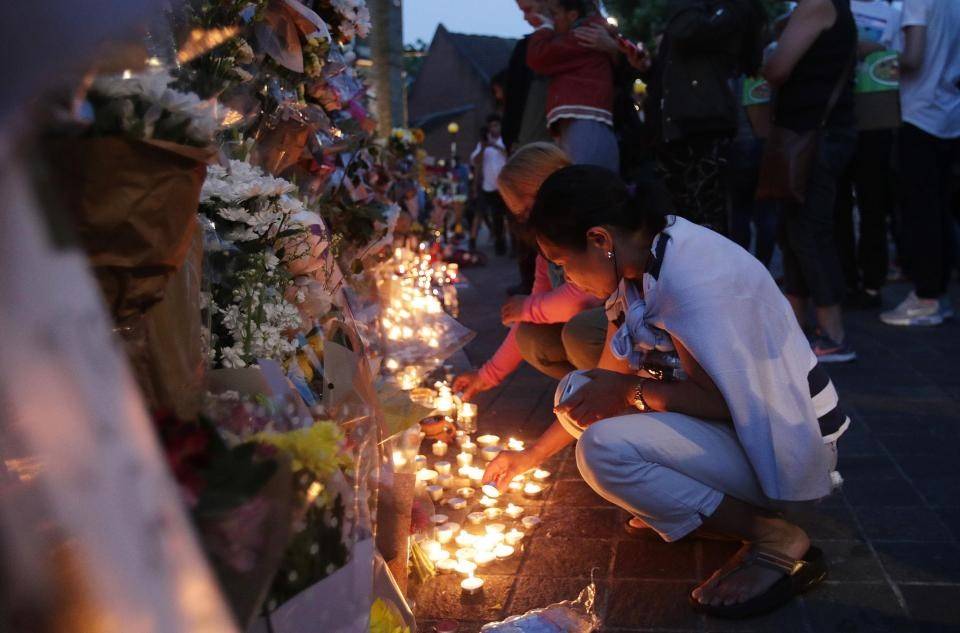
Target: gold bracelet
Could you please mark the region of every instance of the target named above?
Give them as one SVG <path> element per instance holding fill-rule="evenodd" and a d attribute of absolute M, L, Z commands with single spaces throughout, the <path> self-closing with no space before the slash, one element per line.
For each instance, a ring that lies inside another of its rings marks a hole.
<path fill-rule="evenodd" d="M 650 411 L 650 407 L 646 402 L 643 395 L 643 390 L 646 383 L 650 380 L 646 378 L 641 378 L 634 389 L 634 397 L 635 399 L 634 406 L 642 412 Z"/>

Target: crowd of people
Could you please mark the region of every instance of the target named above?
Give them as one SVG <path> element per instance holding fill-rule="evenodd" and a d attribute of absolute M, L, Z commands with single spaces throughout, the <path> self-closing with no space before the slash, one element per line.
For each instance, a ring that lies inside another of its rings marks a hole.
<path fill-rule="evenodd" d="M 706 534 L 742 541 L 741 552 L 689 595 L 693 609 L 722 617 L 743 617 L 769 611 L 823 580 L 827 563 L 802 527 L 784 518 L 783 509 L 825 498 L 839 486 L 837 443 L 851 423 L 822 364 L 856 359 L 844 325 L 844 309 L 881 309 L 890 253 L 914 287 L 907 297 L 878 317 L 893 326 L 938 325 L 954 315 L 946 296 L 955 261 L 956 175 L 960 130 L 960 3 L 938 0 L 870 1 L 799 0 L 789 14 L 770 21 L 759 0 L 680 0 L 651 50 L 621 36 L 592 0 L 516 0 L 533 32 L 518 43 L 503 79 L 503 112 L 491 117 L 472 159 L 476 172 L 476 214 L 488 218 L 498 253 L 507 253 L 504 217 L 517 255 L 521 282 L 500 310 L 509 333 L 492 359 L 453 381 L 466 400 L 497 385 L 524 360 L 558 381 L 554 424 L 527 450 L 502 453 L 487 468 L 485 481 L 502 487 L 575 441 L 578 470 L 597 493 L 631 513 L 627 531 L 652 529 L 666 541 Z M 860 129 L 853 71 L 864 56 L 889 47 L 900 51 L 900 119 L 884 129 Z M 757 125 L 741 103 L 743 83 L 756 74 L 765 78 L 773 93 L 767 126 Z M 769 270 L 778 246 L 783 274 L 776 280 Z"/>

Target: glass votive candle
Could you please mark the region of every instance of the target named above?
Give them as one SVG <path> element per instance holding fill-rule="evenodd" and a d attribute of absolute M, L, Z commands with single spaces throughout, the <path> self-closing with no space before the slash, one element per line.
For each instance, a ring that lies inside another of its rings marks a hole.
<path fill-rule="evenodd" d="M 442 499 L 444 491 L 443 487 L 441 485 L 433 484 L 426 487 L 427 491 L 431 499 L 435 502 L 439 501 Z"/>
<path fill-rule="evenodd" d="M 485 446 L 480 449 L 481 458 L 488 462 L 493 460 L 501 451 L 500 446 Z"/>
<path fill-rule="evenodd" d="M 447 475 L 451 474 L 452 463 L 445 461 L 439 461 L 434 464 L 434 469 L 441 475 Z"/>
<path fill-rule="evenodd" d="M 515 520 L 520 518 L 524 513 L 524 508 L 511 503 L 504 509 L 504 514 L 510 518 Z"/>
<path fill-rule="evenodd" d="M 472 453 L 462 452 L 457 455 L 457 462 L 460 467 L 468 466 L 472 465 L 473 459 Z"/>
<path fill-rule="evenodd" d="M 449 506 L 452 510 L 459 511 L 466 509 L 467 505 L 467 501 L 462 498 L 457 497 L 449 500 L 448 503 Z"/>
<path fill-rule="evenodd" d="M 483 523 L 485 516 L 483 512 L 473 512 L 469 514 L 468 513 L 467 518 L 468 522 L 473 525 L 479 525 Z"/>
<path fill-rule="evenodd" d="M 484 517 L 489 520 L 495 520 L 500 519 L 503 514 L 503 510 L 499 508 L 493 507 L 487 507 L 484 511 Z"/>
<path fill-rule="evenodd" d="M 447 443 L 441 440 L 437 440 L 432 447 L 432 451 L 435 456 L 442 457 L 446 455 L 448 448 Z"/>
<path fill-rule="evenodd" d="M 477 427 L 478 408 L 476 404 L 470 403 L 463 403 L 459 411 L 458 422 L 467 433 L 476 431 Z"/>
<path fill-rule="evenodd" d="M 498 446 L 500 439 L 498 435 L 485 434 L 477 437 L 476 443 L 483 447 L 488 446 Z"/>
<path fill-rule="evenodd" d="M 505 534 L 505 543 L 508 545 L 515 546 L 522 540 L 524 536 L 523 532 L 514 528 Z"/>

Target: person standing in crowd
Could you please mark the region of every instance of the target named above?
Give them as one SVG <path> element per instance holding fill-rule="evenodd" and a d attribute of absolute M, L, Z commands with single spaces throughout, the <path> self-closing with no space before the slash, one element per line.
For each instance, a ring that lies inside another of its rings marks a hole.
<path fill-rule="evenodd" d="M 737 131 L 738 99 L 731 89 L 731 83 L 742 74 L 754 75 L 761 64 L 764 11 L 758 0 L 674 0 L 671 5 L 674 11 L 665 29 L 650 71 L 650 94 L 647 100 L 646 120 L 656 138 L 658 171 L 672 198 L 675 213 L 725 235 L 728 231 L 727 195 L 723 175 L 724 157 L 727 145 Z"/>
<path fill-rule="evenodd" d="M 515 296 L 508 299 L 501 311 L 502 322 L 511 329 L 494 355 L 477 370 L 458 375 L 453 383 L 453 390 L 463 393 L 465 402 L 476 394 L 497 386 L 525 360 L 544 374 L 559 379 L 574 369 L 590 369 L 596 366 L 602 351 L 606 334 L 605 321 L 599 300 L 565 281 L 562 270 L 551 264 L 539 253 L 536 260 L 536 275 L 532 293 L 528 296 Z M 553 173 L 570 165 L 570 160 L 556 145 L 541 142 L 525 145 L 514 154 L 500 173 L 498 183 L 507 207 L 521 229 L 524 238 L 536 243 L 526 224 L 538 190 L 543 182 Z"/>
<path fill-rule="evenodd" d="M 501 134 L 501 120 L 499 115 L 491 114 L 487 119 L 487 125 L 481 130 L 481 138 L 471 156 L 478 177 L 475 179 L 476 212 L 472 222 L 470 242 L 470 249 L 474 251 L 481 221 L 486 221 L 494 237 L 496 255 L 506 254 L 506 243 L 504 221 L 505 209 L 503 201 L 497 189 L 497 179 L 507 159 L 507 154 Z"/>
<path fill-rule="evenodd" d="M 836 210 L 836 235 L 847 288 L 846 305 L 852 308 L 880 308 L 882 301 L 880 291 L 886 280 L 889 265 L 888 248 L 888 219 L 893 216 L 895 195 L 892 159 L 894 135 L 892 129 L 874 129 L 859 131 L 855 155 L 838 186 Z M 899 23 L 899 13 L 888 0 L 851 0 L 851 7 L 859 32 L 858 54 L 861 59 L 875 52 L 893 48 Z M 859 230 L 855 230 L 854 213 L 854 193 L 859 217 Z"/>
<path fill-rule="evenodd" d="M 949 206 L 951 168 L 960 147 L 960 4 L 954 0 L 904 0 L 902 21 L 904 45 L 900 63 L 902 124 L 899 139 L 899 154 L 903 194 L 903 242 L 906 252 L 903 258 L 914 289 L 896 308 L 880 315 L 881 320 L 889 325 L 904 326 L 938 325 L 954 315 L 953 310 L 945 296 L 955 254 L 954 226 Z"/>
<path fill-rule="evenodd" d="M 610 59 L 604 52 L 583 46 L 573 32 L 578 27 L 590 24 L 604 25 L 593 0 L 548 0 L 542 5 L 546 14 L 539 15 L 541 23 L 529 40 L 526 61 L 533 71 L 550 78 L 546 110 L 548 126 L 561 147 L 575 164 L 593 164 L 619 172 L 620 162 L 617 141 L 613 129 L 613 71 Z"/>
<path fill-rule="evenodd" d="M 772 54 L 764 65 L 763 75 L 775 89 L 774 114 L 777 125 L 799 133 L 816 131 L 816 151 L 810 166 L 804 202 L 784 201 L 782 205 L 781 246 L 784 258 L 785 290 L 799 322 L 806 330 L 809 301 L 813 302 L 816 320 L 811 345 L 820 362 L 848 362 L 856 359 L 856 354 L 846 337 L 841 308 L 845 287 L 834 231 L 834 211 L 837 183 L 852 158 L 856 143 L 852 74 L 857 44 L 857 31 L 848 0 L 800 0 Z"/>
<path fill-rule="evenodd" d="M 505 100 L 502 130 L 504 143 L 509 154 L 530 143 L 551 141 L 546 121 L 546 104 L 549 79 L 538 75 L 529 68 L 526 58 L 530 34 L 519 40 L 514 48 L 505 75 Z M 516 250 L 520 283 L 507 289 L 509 295 L 526 295 L 531 293 L 534 283 L 537 252 L 516 233 L 512 215 L 507 217 L 511 230 L 511 236 Z M 538 3 L 533 0 L 517 0 L 518 8 L 522 11 L 524 20 L 533 28 L 540 26 L 540 18 L 537 11 Z"/>

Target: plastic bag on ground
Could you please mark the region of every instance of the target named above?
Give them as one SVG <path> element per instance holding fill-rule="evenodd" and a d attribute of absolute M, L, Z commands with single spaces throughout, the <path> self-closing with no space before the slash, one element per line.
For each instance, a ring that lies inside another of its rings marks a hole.
<path fill-rule="evenodd" d="M 481 633 L 590 633 L 599 630 L 602 623 L 595 609 L 597 589 L 595 583 L 591 583 L 580 594 L 576 600 L 559 602 L 540 609 L 531 610 L 524 614 L 510 617 L 500 622 L 487 624 L 480 629 Z"/>

